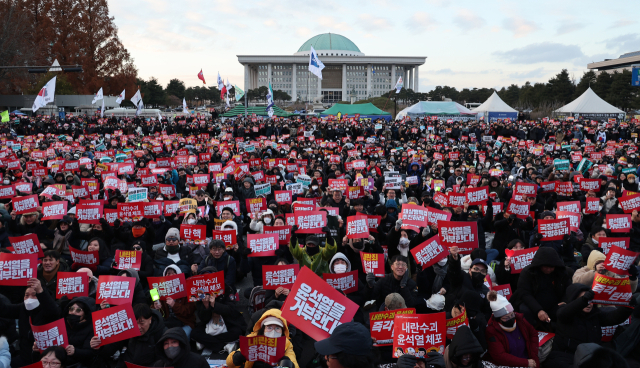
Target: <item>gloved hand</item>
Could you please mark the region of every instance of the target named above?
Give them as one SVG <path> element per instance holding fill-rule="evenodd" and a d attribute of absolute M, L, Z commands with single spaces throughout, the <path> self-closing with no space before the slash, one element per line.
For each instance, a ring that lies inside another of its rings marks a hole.
<path fill-rule="evenodd" d="M 401 356 L 398 359 L 396 364 L 397 368 L 412 368 L 415 366 L 417 361 L 416 357 L 410 354 L 405 354 Z"/>
<path fill-rule="evenodd" d="M 397 232 L 398 231 L 399 231 L 401 227 L 403 222 L 401 221 L 403 220 L 399 219 L 396 222 L 395 228 Z"/>
<path fill-rule="evenodd" d="M 595 296 L 595 292 L 594 294 L 593 290 L 587 290 L 583 296 L 581 297 L 588 301 L 592 300 Z"/>
<path fill-rule="evenodd" d="M 563 241 L 569 241 L 570 237 L 570 236 L 571 235 L 567 234 L 563 236 Z"/>
<path fill-rule="evenodd" d="M 409 277 L 409 273 L 410 272 L 406 271 L 405 272 L 402 279 L 401 280 L 400 284 L 401 288 L 404 288 L 407 284 Z"/>
<path fill-rule="evenodd" d="M 244 249 L 243 253 L 243 257 L 244 255 L 245 257 L 252 253 L 252 250 L 251 249 L 247 247 L 248 248 Z"/>
<path fill-rule="evenodd" d="M 422 236 L 425 237 L 430 233 L 430 228 L 431 227 L 427 226 L 423 228 L 422 232 Z"/>
<path fill-rule="evenodd" d="M 375 277 L 373 273 L 369 272 L 366 276 L 366 281 L 369 287 L 372 288 L 374 287 L 375 283 Z"/>
<path fill-rule="evenodd" d="M 232 360 L 233 360 L 233 364 L 237 366 L 241 366 L 246 362 L 246 358 L 244 357 L 240 351 L 237 351 L 233 353 Z"/>
<path fill-rule="evenodd" d="M 639 273 L 637 266 L 634 264 L 632 264 L 629 269 L 628 272 L 630 276 L 630 278 L 637 278 L 637 277 Z"/>
<path fill-rule="evenodd" d="M 544 236 L 540 233 L 537 233 L 534 237 L 534 238 L 536 241 L 540 241 L 543 237 Z"/>
<path fill-rule="evenodd" d="M 159 218 L 159 219 L 161 222 L 165 222 L 165 217 L 164 215 L 160 215 Z"/>
<path fill-rule="evenodd" d="M 490 196 L 487 201 L 487 206 L 492 206 L 493 202 L 494 202 L 492 198 Z"/>
<path fill-rule="evenodd" d="M 100 224 L 104 227 L 105 226 L 109 226 L 109 225 L 108 221 L 104 218 L 100 218 L 99 220 Z"/>
<path fill-rule="evenodd" d="M 298 226 L 297 225 L 293 225 L 291 230 L 291 234 L 295 234 L 298 229 Z"/>

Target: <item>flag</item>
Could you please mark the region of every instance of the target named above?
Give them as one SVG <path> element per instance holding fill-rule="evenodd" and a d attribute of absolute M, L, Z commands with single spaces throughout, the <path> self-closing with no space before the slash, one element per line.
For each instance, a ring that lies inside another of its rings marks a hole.
<path fill-rule="evenodd" d="M 236 101 L 238 101 L 243 98 L 245 92 L 236 85 L 234 85 L 235 91 L 235 95 Z"/>
<path fill-rule="evenodd" d="M 188 114 L 188 110 L 186 102 L 186 100 L 187 99 L 183 98 L 183 113 Z"/>
<path fill-rule="evenodd" d="M 227 93 L 227 89 L 225 85 L 224 84 L 223 82 L 221 89 L 221 96 L 220 94 L 221 99 L 224 99 L 225 94 Z"/>
<path fill-rule="evenodd" d="M 102 100 L 101 114 L 101 118 L 105 117 L 104 116 L 105 105 L 104 104 L 104 97 Z M 102 89 L 101 90 L 102 92 Z"/>
<path fill-rule="evenodd" d="M 218 74 L 217 81 L 218 87 L 219 91 L 220 89 L 221 91 L 224 86 L 224 83 L 221 77 L 220 76 L 219 71 Z"/>
<path fill-rule="evenodd" d="M 138 104 L 142 99 L 141 95 L 140 90 L 138 90 L 135 95 L 131 98 L 131 102 L 136 106 L 138 106 Z"/>
<path fill-rule="evenodd" d="M 160 112 L 160 110 L 158 110 L 158 121 L 161 122 L 162 120 L 162 116 Z"/>
<path fill-rule="evenodd" d="M 206 84 L 205 79 L 203 75 L 203 73 L 202 68 L 201 71 L 197 74 L 199 75 L 197 75 L 199 79 L 203 81 L 203 84 Z"/>
<path fill-rule="evenodd" d="M 266 97 L 268 106 L 267 106 L 266 110 L 270 118 L 272 117 L 274 113 L 273 106 L 274 106 L 273 93 L 272 87 L 270 82 L 269 81 L 268 93 Z"/>
<path fill-rule="evenodd" d="M 92 104 L 96 103 L 96 101 L 103 99 L 103 90 L 101 87 L 100 89 L 95 95 L 92 101 Z"/>
<path fill-rule="evenodd" d="M 6 111 L 0 112 L 1 121 L 2 123 L 9 122 L 10 120 L 9 116 L 9 112 L 8 110 Z"/>
<path fill-rule="evenodd" d="M 399 77 L 397 82 L 395 86 L 396 92 L 396 94 L 400 93 L 401 89 L 403 88 L 403 84 L 402 77 Z"/>
<path fill-rule="evenodd" d="M 322 70 L 325 66 L 324 65 L 319 59 L 316 52 L 312 46 L 311 45 L 310 54 L 309 67 L 309 71 L 313 73 L 315 75 L 320 79 L 322 79 Z"/>
<path fill-rule="evenodd" d="M 126 90 L 127 89 L 123 90 L 121 94 L 117 97 L 116 102 L 116 103 L 120 104 L 125 98 L 125 92 Z"/>
<path fill-rule="evenodd" d="M 228 92 L 226 95 L 225 93 L 225 103 L 226 107 L 230 107 L 229 96 Z"/>
<path fill-rule="evenodd" d="M 372 74 L 375 74 L 376 73 L 374 69 L 372 67 Z"/>
<path fill-rule="evenodd" d="M 139 102 L 137 105 L 136 112 L 136 116 L 139 116 L 142 111 L 143 106 L 143 102 L 141 98 Z"/>
<path fill-rule="evenodd" d="M 45 106 L 49 103 L 54 101 L 55 95 L 56 81 L 56 77 L 54 77 L 44 85 L 37 95 L 32 108 L 32 111 L 35 112 L 40 108 Z"/>

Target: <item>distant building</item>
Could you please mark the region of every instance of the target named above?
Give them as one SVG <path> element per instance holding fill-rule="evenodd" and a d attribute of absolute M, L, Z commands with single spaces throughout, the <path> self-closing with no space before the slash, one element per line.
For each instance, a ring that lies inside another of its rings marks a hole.
<path fill-rule="evenodd" d="M 622 72 L 623 70 L 627 70 L 631 71 L 633 65 L 640 64 L 640 51 L 635 51 L 637 52 L 632 52 L 621 55 L 618 59 L 606 59 L 600 62 L 589 63 L 587 66 L 588 69 L 593 70 L 598 74 L 601 72 L 605 71 L 609 73 L 613 73 L 615 71 Z"/>
<path fill-rule="evenodd" d="M 282 90 L 291 96 L 292 100 L 313 101 L 321 97 L 324 104 L 350 100 L 351 92 L 355 90 L 356 100 L 366 99 L 370 97 L 377 97 L 395 87 L 398 77 L 402 76 L 405 88 L 412 89 L 417 92 L 419 84 L 419 66 L 425 63 L 427 57 L 387 56 L 365 56 L 351 40 L 338 34 L 327 33 L 314 36 L 308 40 L 292 55 L 238 55 L 238 60 L 244 67 L 244 90 L 254 89 L 271 83 L 274 90 Z M 309 57 L 311 45 L 316 51 L 318 56 L 325 66 L 322 72 L 323 80 L 319 79 L 308 71 Z"/>

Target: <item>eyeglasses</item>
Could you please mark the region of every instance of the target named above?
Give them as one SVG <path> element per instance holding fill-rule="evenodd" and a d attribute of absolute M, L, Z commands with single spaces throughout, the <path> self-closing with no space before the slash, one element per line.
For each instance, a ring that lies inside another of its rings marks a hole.
<path fill-rule="evenodd" d="M 78 313 L 84 311 L 80 308 L 78 307 L 72 308 L 74 307 L 70 307 L 69 310 L 69 312 Z"/>
<path fill-rule="evenodd" d="M 57 367 L 61 366 L 61 362 L 55 362 L 41 361 L 43 367 L 48 367 L 46 366 L 53 367 Z"/>
<path fill-rule="evenodd" d="M 405 263 L 401 263 L 398 262 L 394 263 L 394 266 L 398 268 L 407 268 L 407 264 Z"/>

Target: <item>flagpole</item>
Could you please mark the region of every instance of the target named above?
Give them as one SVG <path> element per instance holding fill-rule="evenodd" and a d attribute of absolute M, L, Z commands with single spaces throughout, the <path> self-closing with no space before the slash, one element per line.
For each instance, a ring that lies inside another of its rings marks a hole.
<path fill-rule="evenodd" d="M 248 91 L 246 91 L 244 95 L 245 105 L 245 119 L 247 119 L 247 97 Z"/>

